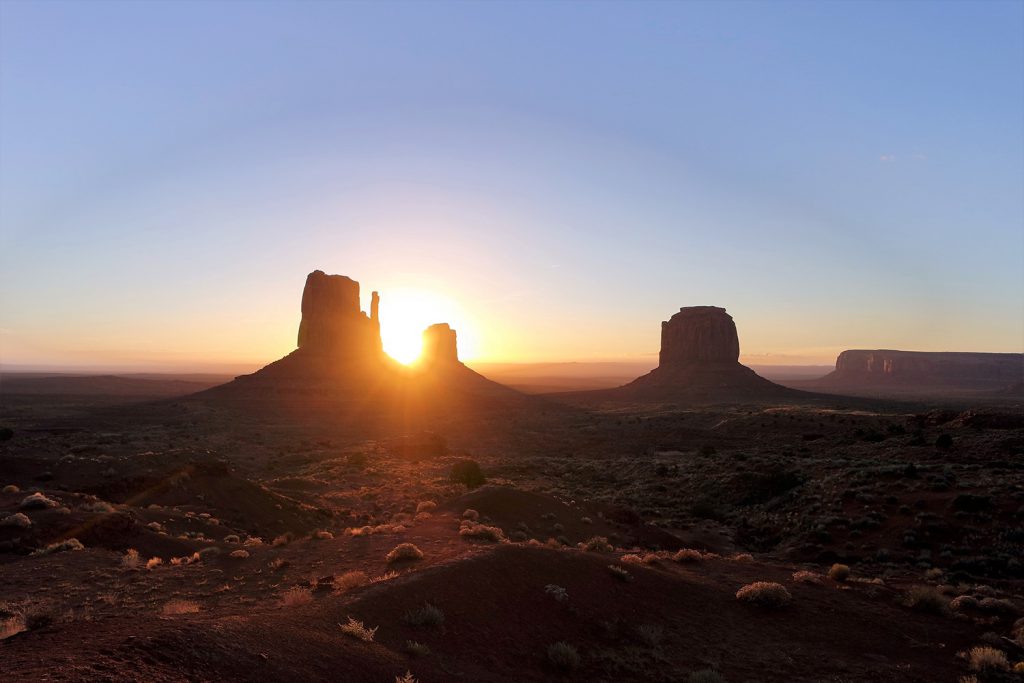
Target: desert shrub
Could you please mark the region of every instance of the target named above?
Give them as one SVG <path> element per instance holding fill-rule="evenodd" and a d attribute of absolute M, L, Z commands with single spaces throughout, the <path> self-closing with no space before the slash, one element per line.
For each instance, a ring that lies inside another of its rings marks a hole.
<path fill-rule="evenodd" d="M 334 538 L 334 534 L 329 531 L 325 530 L 318 530 L 314 533 L 313 538 L 319 540 L 330 540 Z"/>
<path fill-rule="evenodd" d="M 81 506 L 81 510 L 97 514 L 110 514 L 116 511 L 116 508 L 111 504 L 105 501 L 99 500 L 89 502 Z"/>
<path fill-rule="evenodd" d="M 334 585 L 335 589 L 340 592 L 345 592 L 367 584 L 369 579 L 365 572 L 359 571 L 349 571 L 334 580 Z"/>
<path fill-rule="evenodd" d="M 621 581 L 626 582 L 632 581 L 633 578 L 631 574 L 625 569 L 616 565 L 608 565 L 608 568 L 612 575 L 612 576 Z"/>
<path fill-rule="evenodd" d="M 214 546 L 210 546 L 201 549 L 196 554 L 198 559 L 204 561 L 210 561 L 220 556 L 221 552 L 220 548 Z M 244 556 L 237 555 L 234 553 L 245 553 L 244 557 L 248 557 L 248 552 L 243 550 L 238 550 L 231 553 L 232 558 L 233 557 L 239 558 Z"/>
<path fill-rule="evenodd" d="M 350 616 L 346 624 L 339 624 L 341 631 L 348 636 L 367 642 L 372 642 L 378 627 L 366 628 L 361 620 L 359 621 Z"/>
<path fill-rule="evenodd" d="M 993 647 L 985 646 L 980 646 L 971 649 L 968 654 L 968 662 L 971 669 L 979 672 L 1006 671 L 1009 669 L 1009 663 L 1004 652 Z"/>
<path fill-rule="evenodd" d="M 664 629 L 656 625 L 642 625 L 637 627 L 636 634 L 641 643 L 653 648 L 658 647 L 664 636 Z"/>
<path fill-rule="evenodd" d="M 145 567 L 147 570 L 151 570 L 161 565 L 163 562 L 162 558 L 158 557 L 152 557 L 146 562 Z"/>
<path fill-rule="evenodd" d="M 430 512 L 434 511 L 437 507 L 436 502 L 432 501 L 422 501 L 417 504 L 416 511 L 417 513 L 426 512 Z"/>
<path fill-rule="evenodd" d="M 393 563 L 403 561 L 412 561 L 422 559 L 424 555 L 422 551 L 415 545 L 411 543 L 401 543 L 386 555 L 386 562 Z"/>
<path fill-rule="evenodd" d="M 134 570 L 138 569 L 141 563 L 139 552 L 133 548 L 129 548 L 121 559 L 121 564 L 125 569 Z"/>
<path fill-rule="evenodd" d="M 844 564 L 837 564 L 832 565 L 828 572 L 829 579 L 839 582 L 845 582 L 849 577 L 851 572 L 850 567 Z"/>
<path fill-rule="evenodd" d="M 525 532 L 516 530 L 510 534 L 510 540 L 514 542 L 524 542 L 528 540 L 528 536 Z"/>
<path fill-rule="evenodd" d="M 198 603 L 191 600 L 177 599 L 173 599 L 164 604 L 160 611 L 163 616 L 171 616 L 196 613 L 200 612 L 200 607 Z"/>
<path fill-rule="evenodd" d="M 705 669 L 693 672 L 687 678 L 688 683 L 725 683 L 725 679 L 718 673 L 711 669 Z"/>
<path fill-rule="evenodd" d="M 553 584 L 547 584 L 545 587 L 545 593 L 553 597 L 557 602 L 563 602 L 568 600 L 568 595 L 566 590 L 564 587 Z"/>
<path fill-rule="evenodd" d="M 735 595 L 738 600 L 763 607 L 772 608 L 783 607 L 791 602 L 792 596 L 783 585 L 773 582 L 758 581 L 741 587 Z"/>
<path fill-rule="evenodd" d="M 463 537 L 470 538 L 492 542 L 499 542 L 504 540 L 504 533 L 499 527 L 491 526 L 469 522 L 467 525 L 464 520 L 464 525 L 460 528 L 459 535 Z"/>
<path fill-rule="evenodd" d="M 734 561 L 743 562 L 753 562 L 753 556 L 748 553 L 742 553 L 734 555 L 730 558 Z"/>
<path fill-rule="evenodd" d="M 311 591 L 301 587 L 295 586 L 283 592 L 281 596 L 281 607 L 294 607 L 310 603 L 312 602 L 313 598 Z"/>
<path fill-rule="evenodd" d="M 243 544 L 244 546 L 249 547 L 262 546 L 264 543 L 262 537 L 251 536 L 247 537 Z"/>
<path fill-rule="evenodd" d="M 570 644 L 563 641 L 559 641 L 549 646 L 547 650 L 547 656 L 549 661 L 558 669 L 567 672 L 575 670 L 580 665 L 580 657 L 575 647 Z"/>
<path fill-rule="evenodd" d="M 979 602 L 975 597 L 968 595 L 962 595 L 952 599 L 949 603 L 949 608 L 954 611 L 960 612 L 979 608 Z"/>
<path fill-rule="evenodd" d="M 462 518 L 468 520 L 474 521 L 478 521 L 480 516 L 478 511 L 474 509 L 466 509 L 462 514 Z"/>
<path fill-rule="evenodd" d="M 40 492 L 35 492 L 25 497 L 20 503 L 19 508 L 23 510 L 28 510 L 54 508 L 59 506 L 58 502 L 49 498 Z"/>
<path fill-rule="evenodd" d="M 816 585 L 823 585 L 823 580 L 820 574 L 809 571 L 797 571 L 792 574 L 792 578 L 794 582 L 798 583 Z"/>
<path fill-rule="evenodd" d="M 32 526 L 31 520 L 27 515 L 20 513 L 14 513 L 0 520 L 0 526 L 4 526 L 22 528 L 28 528 Z"/>
<path fill-rule="evenodd" d="M 1018 609 L 1012 601 L 1007 599 L 991 597 L 985 597 L 979 603 L 979 608 L 984 611 L 1005 616 L 1013 616 L 1018 613 Z"/>
<path fill-rule="evenodd" d="M 914 586 L 903 597 L 902 604 L 918 611 L 935 614 L 942 614 L 946 612 L 949 601 L 947 597 L 933 587 L 927 586 Z"/>
<path fill-rule="evenodd" d="M 467 459 L 458 461 L 454 463 L 451 469 L 449 478 L 452 482 L 464 484 L 468 490 L 477 488 L 485 483 L 486 479 L 477 461 Z"/>
<path fill-rule="evenodd" d="M 274 538 L 272 542 L 272 546 L 277 547 L 286 545 L 293 540 L 293 535 L 291 532 L 287 532 L 278 536 Z"/>
<path fill-rule="evenodd" d="M 16 485 L 10 484 L 3 487 L 2 492 L 6 494 L 11 494 L 20 493 L 20 488 Z"/>
<path fill-rule="evenodd" d="M 602 536 L 594 536 L 579 545 L 580 548 L 589 552 L 610 552 L 614 550 L 614 547 L 609 543 L 607 538 Z"/>
<path fill-rule="evenodd" d="M 406 650 L 411 656 L 420 657 L 429 656 L 431 652 L 430 648 L 426 645 L 412 640 L 406 642 Z"/>
<path fill-rule="evenodd" d="M 85 549 L 83 545 L 77 538 L 71 538 L 66 540 L 53 543 L 34 551 L 31 555 L 44 555 L 67 551 L 80 551 Z"/>
<path fill-rule="evenodd" d="M 226 543 L 240 543 L 241 541 L 240 537 L 236 534 L 228 534 L 222 539 Z"/>
<path fill-rule="evenodd" d="M 701 561 L 705 558 L 700 551 L 694 549 L 684 548 L 679 550 L 672 556 L 672 560 L 678 563 L 688 563 Z"/>
<path fill-rule="evenodd" d="M 641 555 L 634 553 L 628 553 L 623 555 L 620 559 L 621 562 L 631 564 L 643 564 L 643 558 Z"/>
<path fill-rule="evenodd" d="M 414 627 L 440 627 L 444 622 L 445 616 L 443 611 L 434 605 L 426 602 L 423 606 L 407 611 L 402 618 L 404 623 Z"/>

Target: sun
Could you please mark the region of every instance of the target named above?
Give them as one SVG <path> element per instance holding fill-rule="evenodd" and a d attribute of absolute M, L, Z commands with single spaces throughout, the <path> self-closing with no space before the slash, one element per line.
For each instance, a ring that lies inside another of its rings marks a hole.
<path fill-rule="evenodd" d="M 414 364 L 422 352 L 422 333 L 429 325 L 437 323 L 447 323 L 457 331 L 460 360 L 473 356 L 473 334 L 465 314 L 456 303 L 440 295 L 424 290 L 405 288 L 394 290 L 383 290 L 381 294 L 380 313 L 381 334 L 384 351 L 394 359 L 406 365 Z"/>

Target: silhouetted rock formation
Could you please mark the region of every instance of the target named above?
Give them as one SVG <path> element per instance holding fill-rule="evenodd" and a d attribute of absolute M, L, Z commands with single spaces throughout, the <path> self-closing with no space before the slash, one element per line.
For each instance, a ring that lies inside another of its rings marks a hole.
<path fill-rule="evenodd" d="M 683 307 L 667 321 L 662 322 L 661 347 L 659 357 L 659 367 L 684 366 L 700 363 L 737 363 L 739 356 L 739 341 L 734 321 L 724 308 L 712 306 Z"/>
<path fill-rule="evenodd" d="M 739 363 L 739 342 L 735 324 L 724 308 L 712 306 L 685 307 L 662 324 L 661 347 L 658 368 L 622 387 L 609 391 L 618 397 L 636 399 L 715 401 L 728 401 L 786 396 L 797 392 L 772 383 Z"/>
<path fill-rule="evenodd" d="M 378 313 L 379 305 L 379 296 L 377 292 L 372 292 L 371 313 L 369 318 L 360 309 L 360 287 L 358 282 L 341 275 L 328 275 L 318 270 L 308 274 L 303 292 L 301 306 L 302 316 L 298 333 L 297 345 L 300 350 L 316 353 L 355 356 L 379 355 L 382 351 Z"/>
<path fill-rule="evenodd" d="M 467 398 L 478 403 L 481 398 L 522 399 L 519 393 L 485 378 L 464 365 L 458 359 L 456 332 L 444 323 L 432 325 L 423 332 L 424 347 L 421 361 L 412 368 L 399 364 L 384 353 L 380 336 L 379 295 L 373 291 L 369 316 L 360 310 L 359 283 L 345 276 L 328 274 L 318 270 L 308 274 L 302 296 L 302 315 L 297 338 L 297 350 L 255 372 L 205 392 L 206 396 L 261 401 L 280 398 L 293 407 L 307 404 L 311 400 L 358 405 L 364 411 L 401 413 L 428 412 Z"/>
<path fill-rule="evenodd" d="M 1004 389 L 1024 381 L 1024 354 L 1012 353 L 926 352 L 890 350 L 846 350 L 838 356 L 835 370 L 817 383 L 822 387 L 851 388 L 891 387 L 896 388 L 952 388 L 986 390 Z"/>
<path fill-rule="evenodd" d="M 421 363 L 425 365 L 440 363 L 450 364 L 459 362 L 457 348 L 457 334 L 447 323 L 439 323 L 430 326 L 423 332 L 423 345 L 421 355 Z"/>

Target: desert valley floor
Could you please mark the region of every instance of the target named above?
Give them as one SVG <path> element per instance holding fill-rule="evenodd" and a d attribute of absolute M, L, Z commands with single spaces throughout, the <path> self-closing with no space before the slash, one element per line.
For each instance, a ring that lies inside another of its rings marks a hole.
<path fill-rule="evenodd" d="M 372 411 L 315 403 L 276 411 L 248 398 L 226 402 L 214 396 L 25 395 L 3 394 L 0 492 L 0 670 L 3 680 L 246 680 L 417 681 L 898 681 L 1017 680 L 1011 667 L 1023 658 L 1024 418 L 1019 402 L 992 400 L 937 405 L 824 396 L 713 406 L 536 396 L 498 405 L 481 402 L 428 417 L 379 419 Z M 487 482 L 480 485 L 469 459 L 480 465 Z M 742 587 L 768 581 L 779 587 Z"/>

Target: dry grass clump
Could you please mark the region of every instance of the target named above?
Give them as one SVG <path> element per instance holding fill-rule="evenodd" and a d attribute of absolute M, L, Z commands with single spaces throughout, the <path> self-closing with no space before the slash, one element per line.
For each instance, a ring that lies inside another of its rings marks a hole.
<path fill-rule="evenodd" d="M 166 616 L 172 616 L 196 613 L 200 612 L 200 606 L 196 601 L 181 599 L 173 599 L 164 604 L 161 610 L 161 615 Z"/>
<path fill-rule="evenodd" d="M 71 538 L 66 540 L 57 542 L 50 544 L 43 548 L 33 551 L 32 555 L 44 555 L 67 551 L 80 551 L 85 549 L 83 545 L 77 538 Z"/>
<path fill-rule="evenodd" d="M 133 548 L 129 548 L 121 559 L 122 566 L 126 569 L 133 570 L 137 570 L 142 562 L 138 551 Z"/>
<path fill-rule="evenodd" d="M 575 670 L 580 665 L 580 657 L 575 647 L 568 643 L 563 641 L 559 641 L 549 646 L 547 650 L 547 656 L 550 663 L 563 672 L 567 672 Z"/>
<path fill-rule="evenodd" d="M 415 545 L 411 543 L 401 543 L 386 555 L 387 564 L 404 561 L 415 561 L 423 558 L 423 552 Z"/>
<path fill-rule="evenodd" d="M 337 592 L 345 592 L 365 585 L 369 582 L 369 578 L 365 572 L 356 570 L 347 572 L 339 577 L 336 578 L 333 584 Z"/>
<path fill-rule="evenodd" d="M 296 586 L 284 591 L 281 595 L 281 607 L 294 607 L 311 603 L 313 600 L 312 592 L 308 589 Z"/>
<path fill-rule="evenodd" d="M 462 514 L 462 518 L 473 521 L 478 521 L 480 516 L 478 511 L 474 509 L 466 509 Z"/>
<path fill-rule="evenodd" d="M 914 586 L 906 593 L 901 602 L 905 606 L 923 612 L 934 614 L 943 614 L 947 611 L 950 600 L 934 587 L 928 586 Z"/>
<path fill-rule="evenodd" d="M 699 551 L 695 549 L 684 548 L 677 551 L 671 558 L 674 562 L 681 563 L 699 562 L 704 560 L 705 556 Z"/>
<path fill-rule="evenodd" d="M 348 533 L 354 537 L 363 537 L 378 534 L 401 533 L 406 530 L 405 526 L 398 524 L 379 524 L 381 525 L 357 527 L 348 529 Z"/>
<path fill-rule="evenodd" d="M 610 552 L 614 550 L 614 547 L 609 543 L 607 538 L 602 536 L 594 536 L 588 540 L 579 544 L 579 548 L 588 552 Z"/>
<path fill-rule="evenodd" d="M 28 516 L 22 513 L 18 512 L 5 517 L 0 522 L 0 526 L 23 528 L 28 528 L 32 526 L 32 521 Z"/>
<path fill-rule="evenodd" d="M 406 642 L 406 651 L 411 655 L 417 657 L 423 657 L 428 656 L 432 653 L 430 649 L 427 645 L 414 641 L 410 640 Z"/>
<path fill-rule="evenodd" d="M 371 584 L 379 583 L 391 580 L 397 578 L 399 575 L 399 573 L 395 571 L 388 571 L 381 575 L 372 578 L 370 581 Z"/>
<path fill-rule="evenodd" d="M 45 509 L 59 507 L 59 502 L 49 498 L 40 492 L 35 492 L 24 498 L 19 505 L 19 509 L 24 510 Z"/>
<path fill-rule="evenodd" d="M 350 616 L 346 624 L 339 624 L 341 631 L 351 637 L 367 642 L 372 642 L 378 627 L 366 628 L 361 620 L 359 621 Z"/>
<path fill-rule="evenodd" d="M 832 565 L 828 572 L 829 578 L 837 582 L 844 582 L 849 578 L 851 571 L 848 565 L 836 563 Z"/>
<path fill-rule="evenodd" d="M 821 575 L 815 572 L 803 570 L 792 573 L 792 580 L 797 583 L 813 585 L 823 585 L 824 581 Z"/>
<path fill-rule="evenodd" d="M 1009 663 L 1004 652 L 993 647 L 985 646 L 980 646 L 971 649 L 967 656 L 970 669 L 981 672 L 1009 671 Z"/>
<path fill-rule="evenodd" d="M 444 612 L 436 606 L 426 602 L 423 606 L 407 611 L 403 616 L 402 621 L 408 625 L 415 627 L 438 627 L 443 625 L 445 617 Z"/>
<path fill-rule="evenodd" d="M 459 535 L 465 538 L 471 538 L 491 542 L 499 542 L 505 540 L 503 531 L 498 527 L 476 523 L 469 520 L 464 520 L 460 526 Z"/>
<path fill-rule="evenodd" d="M 430 512 L 434 511 L 437 507 L 436 502 L 427 500 L 419 502 L 416 507 L 416 513 Z"/>
<path fill-rule="evenodd" d="M 395 683 L 418 683 L 416 678 L 410 673 L 412 672 L 408 670 L 404 676 L 395 676 Z"/>
<path fill-rule="evenodd" d="M 632 581 L 633 579 L 632 575 L 624 568 L 614 565 L 608 565 L 608 568 L 612 575 L 612 576 L 621 581 L 626 582 Z"/>
<path fill-rule="evenodd" d="M 784 586 L 778 583 L 759 581 L 741 587 L 735 595 L 738 600 L 766 608 L 779 608 L 789 604 L 792 600 L 792 596 Z"/>
<path fill-rule="evenodd" d="M 163 564 L 163 560 L 159 557 L 152 557 L 146 562 L 145 567 L 147 570 L 151 570 Z"/>

